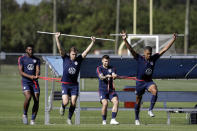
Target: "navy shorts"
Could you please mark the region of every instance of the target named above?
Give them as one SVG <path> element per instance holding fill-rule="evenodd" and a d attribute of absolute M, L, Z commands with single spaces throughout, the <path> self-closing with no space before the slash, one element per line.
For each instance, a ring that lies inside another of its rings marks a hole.
<path fill-rule="evenodd" d="M 62 95 L 66 95 L 70 96 L 74 95 L 78 96 L 79 86 L 77 85 L 65 85 L 67 86 L 62 86 Z"/>
<path fill-rule="evenodd" d="M 23 92 L 28 91 L 35 93 L 40 93 L 40 89 L 38 81 L 28 82 L 26 82 L 22 81 L 22 86 Z"/>
<path fill-rule="evenodd" d="M 118 96 L 115 91 L 107 92 L 109 91 L 99 91 L 99 97 L 101 102 L 103 99 L 107 99 L 111 101 L 113 97 L 117 97 L 115 96 L 119 97 Z"/>
<path fill-rule="evenodd" d="M 136 89 L 135 94 L 139 96 L 143 95 L 145 92 L 146 89 L 148 92 L 149 87 L 154 84 L 156 84 L 152 81 L 147 82 L 143 81 L 136 81 Z"/>

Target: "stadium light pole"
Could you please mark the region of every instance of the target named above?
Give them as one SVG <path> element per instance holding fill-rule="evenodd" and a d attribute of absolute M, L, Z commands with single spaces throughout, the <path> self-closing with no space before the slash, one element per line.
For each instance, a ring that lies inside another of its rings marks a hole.
<path fill-rule="evenodd" d="M 153 0 L 150 0 L 150 15 L 149 13 L 150 17 L 149 15 L 150 19 L 149 17 L 150 21 L 149 25 L 150 31 L 150 35 L 154 34 L 153 33 Z"/>
<path fill-rule="evenodd" d="M 184 55 L 187 55 L 188 54 L 188 50 L 189 38 L 189 23 L 190 9 L 190 0 L 186 0 L 186 9 L 185 24 L 185 28 L 184 43 Z"/>
<path fill-rule="evenodd" d="M 117 5 L 116 14 L 117 12 L 116 19 L 116 34 L 120 33 L 119 32 L 119 21 L 120 7 L 120 0 L 117 0 Z M 119 36 L 116 36 L 115 39 L 115 54 L 117 54 L 118 46 L 118 44 Z"/>
<path fill-rule="evenodd" d="M 57 23 L 56 10 L 56 3 L 57 5 L 56 0 L 53 0 L 53 32 L 57 32 Z M 53 36 L 53 55 L 56 55 L 57 53 L 57 49 L 56 45 L 55 36 Z"/>
<path fill-rule="evenodd" d="M 133 8 L 133 34 L 136 34 L 136 30 L 137 20 L 137 0 L 134 0 L 134 1 L 133 5 L 134 3 Z"/>

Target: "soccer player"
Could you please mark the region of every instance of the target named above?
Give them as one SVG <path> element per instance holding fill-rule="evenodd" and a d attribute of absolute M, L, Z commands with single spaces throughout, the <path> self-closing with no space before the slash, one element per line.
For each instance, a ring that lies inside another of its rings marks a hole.
<path fill-rule="evenodd" d="M 108 100 L 110 100 L 113 104 L 112 113 L 112 117 L 110 123 L 110 124 L 117 125 L 120 123 L 115 120 L 118 111 L 118 107 L 119 103 L 118 96 L 115 91 L 113 84 L 113 81 L 117 76 L 115 69 L 111 66 L 109 65 L 109 61 L 110 59 L 108 55 L 104 55 L 102 58 L 102 65 L 97 67 L 97 68 L 96 72 L 99 80 L 99 91 L 100 101 L 102 105 L 102 124 L 105 125 L 106 125 L 107 109 L 108 104 Z"/>
<path fill-rule="evenodd" d="M 62 105 L 60 108 L 60 115 L 64 115 L 65 109 L 69 102 L 69 97 L 71 98 L 70 101 L 71 102 L 70 105 L 68 117 L 67 122 L 67 124 L 71 125 L 72 124 L 71 119 L 73 114 L 75 110 L 77 97 L 78 97 L 78 92 L 79 88 L 77 80 L 79 74 L 80 68 L 82 61 L 87 55 L 94 44 L 96 39 L 95 37 L 91 37 L 91 41 L 92 40 L 90 44 L 87 48 L 81 55 L 77 56 L 77 50 L 75 47 L 71 47 L 69 51 L 69 57 L 65 52 L 65 50 L 61 47 L 58 37 L 59 39 L 60 34 L 58 31 L 55 36 L 58 49 L 63 61 L 63 69 L 62 84 Z"/>
<path fill-rule="evenodd" d="M 33 47 L 32 45 L 28 45 L 26 48 L 26 54 L 18 58 L 18 66 L 19 72 L 22 77 L 22 87 L 25 98 L 23 110 L 23 116 L 22 116 L 24 125 L 25 124 L 28 124 L 28 116 L 27 118 L 28 109 L 30 102 L 30 101 L 33 96 L 34 104 L 32 110 L 32 115 L 30 123 L 32 125 L 36 124 L 35 123 L 35 119 L 38 111 L 39 105 L 39 100 L 40 90 L 38 80 L 40 73 L 40 59 L 35 57 L 33 54 Z"/>
<path fill-rule="evenodd" d="M 136 53 L 134 49 L 131 47 L 126 38 L 127 38 L 127 36 L 125 32 L 122 33 L 122 38 L 126 45 L 126 46 L 129 50 L 137 62 L 137 78 L 138 80 L 136 82 L 136 95 L 135 114 L 135 125 L 140 125 L 139 117 L 141 98 L 142 100 L 142 96 L 146 90 L 152 94 L 151 102 L 150 105 L 149 109 L 148 114 L 150 117 L 154 117 L 154 115 L 152 111 L 157 100 L 157 91 L 158 93 L 157 85 L 153 82 L 152 77 L 153 72 L 154 70 L 155 62 L 171 47 L 176 39 L 176 35 L 174 32 L 173 37 L 173 38 L 160 52 L 153 55 L 152 54 L 152 49 L 150 46 L 146 46 L 144 49 L 144 56 L 139 55 L 141 54 Z"/>

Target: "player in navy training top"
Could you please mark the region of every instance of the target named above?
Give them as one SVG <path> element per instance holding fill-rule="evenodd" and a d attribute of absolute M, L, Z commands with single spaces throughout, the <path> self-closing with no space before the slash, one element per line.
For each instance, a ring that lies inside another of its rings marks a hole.
<path fill-rule="evenodd" d="M 32 97 L 33 97 L 34 103 L 32 110 L 32 117 L 30 123 L 32 125 L 36 124 L 35 123 L 35 119 L 38 111 L 39 105 L 39 100 L 40 90 L 38 82 L 38 80 L 40 73 L 40 59 L 39 59 L 34 56 L 33 55 L 33 47 L 30 45 L 29 44 L 26 48 L 26 54 L 18 58 L 18 64 L 19 72 L 22 77 L 22 85 L 23 91 L 25 98 L 24 105 L 23 122 L 24 124 L 28 124 L 28 120 L 27 115 L 29 105 L 31 98 Z"/>
<path fill-rule="evenodd" d="M 115 91 L 114 84 L 113 86 L 113 81 L 117 76 L 115 68 L 109 65 L 109 59 L 110 59 L 108 55 L 104 55 L 102 58 L 102 65 L 97 67 L 96 71 L 99 81 L 99 94 L 100 100 L 102 104 L 102 117 L 103 121 L 102 124 L 105 125 L 106 125 L 107 108 L 108 104 L 108 99 L 113 103 L 112 114 L 112 118 L 110 122 L 110 124 L 112 124 L 116 125 L 120 123 L 115 120 L 118 110 L 118 103 L 119 105 L 118 97 Z"/>
<path fill-rule="evenodd" d="M 58 37 L 59 39 L 60 34 L 58 31 L 55 36 L 58 49 L 63 61 L 63 69 L 62 84 L 62 105 L 60 109 L 60 114 L 63 115 L 64 115 L 65 109 L 69 102 L 69 97 L 71 97 L 71 101 L 69 111 L 67 122 L 70 126 L 72 124 L 71 119 L 75 109 L 76 105 L 76 101 L 78 96 L 78 92 L 79 88 L 77 80 L 79 74 L 80 68 L 82 61 L 87 55 L 94 44 L 96 39 L 95 37 L 91 37 L 92 42 L 90 44 L 87 48 L 81 55 L 77 56 L 77 50 L 75 47 L 71 47 L 69 51 L 69 57 L 65 52 L 65 50 L 61 47 Z"/>
<path fill-rule="evenodd" d="M 158 90 L 156 84 L 153 82 L 152 77 L 156 60 L 160 58 L 172 45 L 176 39 L 176 35 L 174 32 L 173 38 L 160 52 L 153 55 L 152 54 L 152 47 L 148 46 L 147 45 L 144 49 L 144 56 L 142 56 L 134 51 L 135 50 L 131 47 L 126 38 L 127 38 L 126 32 L 125 34 L 123 31 L 122 36 L 122 38 L 126 45 L 129 50 L 137 62 L 137 67 L 138 65 L 137 72 L 137 78 L 138 80 L 136 82 L 136 95 L 135 114 L 135 123 L 136 125 L 140 125 L 139 119 L 140 105 L 142 97 L 143 93 L 144 95 L 145 90 L 146 90 L 153 94 L 152 95 L 151 101 L 148 113 L 151 117 L 154 117 L 154 115 L 152 111 L 156 102 L 157 98 L 157 94 Z"/>

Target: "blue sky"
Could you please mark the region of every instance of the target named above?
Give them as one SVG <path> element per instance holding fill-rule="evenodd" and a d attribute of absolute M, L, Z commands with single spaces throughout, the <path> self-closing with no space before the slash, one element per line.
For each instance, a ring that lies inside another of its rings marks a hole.
<path fill-rule="evenodd" d="M 20 5 L 24 3 L 25 1 L 27 3 L 36 5 L 36 4 L 40 3 L 41 0 L 16 0 Z"/>

